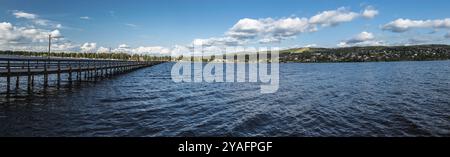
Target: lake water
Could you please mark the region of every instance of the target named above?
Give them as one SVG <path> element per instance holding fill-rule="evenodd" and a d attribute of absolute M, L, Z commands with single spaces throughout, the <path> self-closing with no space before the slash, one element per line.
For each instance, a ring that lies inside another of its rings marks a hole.
<path fill-rule="evenodd" d="M 342 63 L 298 64 L 294 63 L 280 64 L 280 88 L 275 94 L 261 94 L 259 83 L 173 83 L 169 72 L 174 63 L 166 63 L 125 74 L 97 82 L 88 82 L 58 89 L 54 88 L 31 95 L 18 94 L 6 100 L 4 93 L 0 99 L 0 136 L 450 136 L 450 61 L 432 61 L 424 62 Z M 2 93 L 5 89 L 4 78 L 0 79 Z"/>

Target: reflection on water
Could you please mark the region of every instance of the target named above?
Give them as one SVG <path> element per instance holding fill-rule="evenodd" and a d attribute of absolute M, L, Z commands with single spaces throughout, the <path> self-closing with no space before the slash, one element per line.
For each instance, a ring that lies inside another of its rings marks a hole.
<path fill-rule="evenodd" d="M 276 94 L 261 94 L 257 83 L 172 83 L 170 72 L 173 63 L 167 63 L 143 69 L 98 82 L 85 82 L 60 88 L 39 89 L 40 85 L 36 85 L 36 93 L 30 95 L 19 92 L 7 100 L 2 93 L 0 101 L 0 136 L 450 136 L 450 61 L 430 62 L 351 63 L 295 64 L 280 64 L 280 88 Z M 3 93 L 4 85 L 4 78 L 0 82 Z"/>

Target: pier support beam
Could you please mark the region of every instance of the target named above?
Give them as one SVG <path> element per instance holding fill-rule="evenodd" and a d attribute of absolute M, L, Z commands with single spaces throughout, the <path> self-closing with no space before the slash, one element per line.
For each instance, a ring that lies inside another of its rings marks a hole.
<path fill-rule="evenodd" d="M 47 88 L 48 86 L 48 75 L 47 62 L 45 62 L 44 67 L 44 88 Z"/>
<path fill-rule="evenodd" d="M 30 65 L 30 61 L 28 61 L 27 66 L 27 89 L 30 93 L 31 89 L 31 83 L 32 85 L 31 80 L 31 72 Z"/>
<path fill-rule="evenodd" d="M 10 82 L 11 70 L 10 61 L 7 61 L 7 91 L 6 91 L 8 95 L 10 92 Z"/>
<path fill-rule="evenodd" d="M 77 80 L 80 82 L 81 82 L 82 72 L 81 68 L 82 69 L 81 61 L 79 61 L 78 66 Z"/>
<path fill-rule="evenodd" d="M 57 87 L 59 88 L 60 87 L 61 77 L 61 70 L 60 61 L 58 61 L 57 66 Z"/>
<path fill-rule="evenodd" d="M 69 65 L 68 79 L 68 80 L 71 85 L 72 81 L 72 65 Z"/>
<path fill-rule="evenodd" d="M 20 78 L 18 75 L 16 78 L 16 85 L 15 89 L 18 90 L 19 88 L 20 82 Z"/>

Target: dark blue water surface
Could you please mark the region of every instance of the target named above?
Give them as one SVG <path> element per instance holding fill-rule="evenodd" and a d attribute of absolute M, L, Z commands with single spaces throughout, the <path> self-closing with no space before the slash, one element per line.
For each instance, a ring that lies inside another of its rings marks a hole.
<path fill-rule="evenodd" d="M 0 136 L 450 136 L 450 61 L 431 61 L 427 62 L 348 63 L 295 64 L 295 63 L 280 64 L 280 89 L 275 94 L 261 94 L 259 83 L 174 83 L 171 79 L 170 73 L 173 63 L 166 63 L 125 74 L 97 82 L 87 82 L 58 89 L 52 88 L 44 92 L 37 92 L 32 95 L 17 94 L 8 99 L 2 94 L 0 100 Z M 3 77 L 1 89 L 5 89 Z"/>

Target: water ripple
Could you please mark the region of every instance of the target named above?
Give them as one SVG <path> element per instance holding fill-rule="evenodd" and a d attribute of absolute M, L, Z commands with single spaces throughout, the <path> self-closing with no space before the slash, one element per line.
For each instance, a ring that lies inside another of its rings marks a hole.
<path fill-rule="evenodd" d="M 0 98 L 0 136 L 450 136 L 450 61 L 437 61 L 433 62 L 348 63 L 314 64 L 280 64 L 280 88 L 276 94 L 261 94 L 259 83 L 173 83 L 170 76 L 172 63 L 167 63 L 144 69 L 98 82 L 88 82 L 56 90 L 40 91 L 33 95 L 18 94 L 9 100 Z M 4 87 L 4 82 L 0 81 L 0 85 Z"/>

